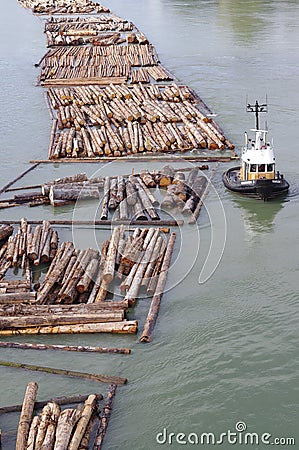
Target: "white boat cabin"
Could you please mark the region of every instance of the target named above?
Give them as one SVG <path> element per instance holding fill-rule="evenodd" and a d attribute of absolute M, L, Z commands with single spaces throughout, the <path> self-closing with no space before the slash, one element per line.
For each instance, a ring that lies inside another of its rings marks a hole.
<path fill-rule="evenodd" d="M 242 163 L 240 173 L 240 181 L 253 181 L 261 178 L 268 179 L 275 179 L 275 160 L 273 148 L 266 140 L 267 130 L 257 130 L 255 129 L 250 131 L 256 131 L 255 140 L 248 139 L 247 133 L 245 133 L 245 145 L 242 154 Z"/>

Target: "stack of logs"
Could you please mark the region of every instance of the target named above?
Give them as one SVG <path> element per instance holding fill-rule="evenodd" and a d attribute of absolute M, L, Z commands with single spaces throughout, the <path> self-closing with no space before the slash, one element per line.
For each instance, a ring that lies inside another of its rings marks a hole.
<path fill-rule="evenodd" d="M 196 99 L 192 92 L 185 86 L 180 86 L 174 84 L 163 87 L 156 85 L 135 85 L 130 88 L 126 85 L 111 85 L 105 88 L 91 85 L 83 87 L 52 89 L 48 90 L 48 96 L 51 106 L 56 112 L 57 118 L 53 123 L 49 153 L 49 159 L 70 158 L 95 158 L 103 156 L 119 157 L 144 152 L 172 152 L 203 148 L 215 149 L 234 148 L 232 144 L 227 140 L 219 126 L 210 118 L 206 117 L 195 105 Z"/>
<path fill-rule="evenodd" d="M 76 0 L 74 3 L 74 0 L 18 0 L 21 5 L 26 8 L 32 9 L 33 13 L 38 14 L 73 14 L 77 13 L 82 14 L 101 13 L 103 12 L 108 13 L 110 12 L 109 8 L 103 6 L 98 3 L 91 0 Z"/>
<path fill-rule="evenodd" d="M 82 251 L 77 250 L 71 242 L 64 242 L 58 250 L 38 291 L 37 299 L 30 298 L 26 299 L 26 293 L 22 292 L 18 298 L 13 301 L 14 305 L 9 305 L 12 299 L 4 300 L 0 312 L 0 335 L 27 334 L 71 333 L 93 333 L 98 332 L 137 333 L 137 321 L 130 321 L 125 319 L 125 310 L 134 305 L 138 296 L 147 297 L 162 295 L 174 246 L 175 233 L 171 234 L 168 242 L 160 230 L 155 228 L 143 229 L 136 228 L 132 234 L 126 235 L 125 229 L 122 225 L 114 228 L 111 238 L 103 243 L 101 253 L 90 248 Z M 120 295 L 124 296 L 123 300 L 114 301 L 107 299 L 109 293 L 117 283 L 120 284 Z M 24 303 L 16 306 L 16 302 Z M 26 304 L 34 302 L 33 306 Z"/>
<path fill-rule="evenodd" d="M 30 265 L 38 266 L 38 265 L 51 262 L 54 258 L 56 254 L 58 246 L 58 233 L 52 229 L 49 222 L 44 220 L 42 226 L 38 225 L 34 230 L 27 224 L 27 220 L 23 218 L 18 229 L 17 233 L 13 235 L 11 229 L 13 227 L 8 227 L 11 233 L 7 240 L 2 246 L 0 252 L 0 280 L 4 278 L 7 271 L 11 267 L 16 269 L 20 268 L 26 276 L 26 282 L 6 282 L 1 284 L 2 288 L 8 287 L 8 291 L 0 294 L 1 302 L 5 302 L 5 298 L 12 299 L 13 295 L 11 292 L 13 285 L 19 294 L 20 298 L 25 297 L 34 298 L 36 294 L 29 292 L 26 296 L 23 291 L 31 291 L 31 276 Z M 17 294 L 15 294 L 15 299 L 18 298 Z M 5 227 L 1 227 L 0 230 Z"/>
<path fill-rule="evenodd" d="M 78 173 L 78 174 L 57 179 L 38 186 L 42 190 L 29 192 L 22 194 L 17 194 L 12 198 L 0 201 L 0 210 L 9 207 L 23 205 L 25 204 L 31 207 L 48 204 L 55 206 L 64 206 L 73 203 L 79 199 L 83 200 L 90 199 L 99 199 L 100 195 L 99 190 L 103 188 L 104 182 L 104 178 L 92 178 L 88 179 L 86 173 Z M 29 189 L 34 187 L 36 189 L 36 186 L 30 186 Z"/>
<path fill-rule="evenodd" d="M 41 198 L 45 199 L 44 203 L 51 203 L 54 207 L 67 205 L 83 200 L 100 200 L 100 190 L 103 189 L 100 212 L 99 221 L 104 221 L 108 220 L 125 223 L 129 221 L 157 221 L 161 219 L 158 210 L 167 211 L 180 212 L 184 215 L 189 216 L 191 223 L 195 223 L 198 217 L 207 185 L 207 178 L 199 175 L 199 170 L 207 170 L 209 166 L 205 165 L 189 168 L 176 169 L 168 165 L 157 171 L 142 170 L 138 175 L 123 175 L 101 178 L 102 177 L 88 179 L 86 173 L 79 173 L 75 175 L 58 179 L 41 185 L 41 191 L 18 195 L 11 199 L 5 200 L 3 208 L 7 203 L 10 205 L 17 201 L 20 205 L 28 202 L 29 206 L 40 204 Z M 151 190 L 160 188 L 164 197 L 161 205 Z M 188 177 L 184 174 L 189 171 Z M 166 196 L 163 191 L 167 189 Z"/>
<path fill-rule="evenodd" d="M 113 79 L 113 82 L 118 84 L 127 80 L 130 74 L 131 66 L 155 66 L 159 63 L 154 47 L 148 44 L 142 45 L 137 44 L 120 46 L 116 45 L 83 47 L 77 46 L 54 48 L 48 51 L 43 61 L 40 77 L 40 82 L 45 86 L 87 84 L 109 84 L 109 78 Z"/>
<path fill-rule="evenodd" d="M 92 17 L 84 18 L 68 18 L 50 19 L 46 22 L 45 31 L 47 38 L 47 46 L 81 45 L 90 43 L 93 45 L 107 45 L 120 44 L 127 41 L 131 41 L 131 34 L 127 36 L 127 39 L 120 34 L 124 32 L 132 31 L 134 27 L 132 23 L 113 15 L 101 15 L 96 18 Z M 134 42 L 138 42 L 141 44 L 149 42 L 141 35 L 141 33 L 137 33 Z"/>
<path fill-rule="evenodd" d="M 76 408 L 69 408 L 63 409 L 54 401 L 48 402 L 43 408 L 40 414 L 34 416 L 34 409 L 38 386 L 36 382 L 30 382 L 27 387 L 21 411 L 17 434 L 16 448 L 19 450 L 36 450 L 40 449 L 67 450 L 88 449 L 92 445 L 95 450 L 101 450 L 103 441 L 111 415 L 112 404 L 116 389 L 115 383 L 110 385 L 106 399 L 101 413 L 100 407 L 101 407 L 100 401 L 104 398 L 101 394 L 96 395 L 94 394 L 89 395 L 83 404 L 79 404 Z M 94 436 L 96 430 L 96 436 Z"/>

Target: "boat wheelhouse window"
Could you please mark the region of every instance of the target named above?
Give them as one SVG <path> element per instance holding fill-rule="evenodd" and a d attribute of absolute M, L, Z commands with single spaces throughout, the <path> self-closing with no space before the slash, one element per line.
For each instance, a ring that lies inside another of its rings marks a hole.
<path fill-rule="evenodd" d="M 250 167 L 250 172 L 256 172 L 257 170 L 257 165 L 255 164 L 251 164 Z"/>
<path fill-rule="evenodd" d="M 265 172 L 265 164 L 259 164 L 258 167 L 258 172 Z"/>
<path fill-rule="evenodd" d="M 274 164 L 267 164 L 267 171 L 269 172 L 273 172 L 274 170 Z"/>

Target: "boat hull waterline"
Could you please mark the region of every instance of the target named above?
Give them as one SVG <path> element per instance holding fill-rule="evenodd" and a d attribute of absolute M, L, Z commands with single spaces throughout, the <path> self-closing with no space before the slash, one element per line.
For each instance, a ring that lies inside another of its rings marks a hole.
<path fill-rule="evenodd" d="M 271 179 L 259 178 L 261 179 L 246 181 L 241 181 L 239 177 L 240 170 L 240 166 L 231 168 L 224 172 L 222 176 L 222 180 L 226 188 L 234 192 L 254 198 L 265 200 L 272 199 L 284 194 L 288 191 L 289 187 L 289 183 L 282 177 Z"/>

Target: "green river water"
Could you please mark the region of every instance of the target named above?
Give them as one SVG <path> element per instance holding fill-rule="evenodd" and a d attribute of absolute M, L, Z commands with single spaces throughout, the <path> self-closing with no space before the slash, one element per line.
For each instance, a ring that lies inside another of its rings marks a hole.
<path fill-rule="evenodd" d="M 187 0 L 111 0 L 104 4 L 117 14 L 133 21 L 155 46 L 162 62 L 179 80 L 196 90 L 217 116 L 217 121 L 240 150 L 244 131 L 254 126 L 253 117 L 245 112 L 246 95 L 251 102 L 268 98 L 269 112 L 267 116 L 270 133 L 274 138 L 278 166 L 290 183 L 292 188 L 286 198 L 265 203 L 238 197 L 224 190 L 220 176 L 226 165 L 219 165 L 197 227 L 185 225 L 179 233 L 175 254 L 152 343 L 147 345 L 139 344 L 135 336 L 70 335 L 60 336 L 29 336 L 23 341 L 82 345 L 121 346 L 132 348 L 132 355 L 97 355 L 1 349 L 1 359 L 96 373 L 124 376 L 129 380 L 127 385 L 118 389 L 104 447 L 108 450 L 151 450 L 166 447 L 241 449 L 246 448 L 259 449 L 275 443 L 275 438 L 295 437 L 296 445 L 289 445 L 282 439 L 278 448 L 299 448 L 298 421 L 298 278 L 299 199 L 298 195 L 299 89 L 299 1 L 283 0 L 264 1 L 214 0 L 197 1 Z M 44 22 L 19 6 L 16 0 L 0 0 L 0 149 L 1 153 L 0 178 L 2 186 L 26 168 L 30 159 L 46 157 L 50 131 L 50 120 L 42 90 L 35 86 L 39 70 L 33 66 L 45 52 Z M 80 393 L 105 392 L 106 386 L 91 382 L 0 367 L 0 392 L 1 406 L 21 403 L 27 382 L 35 379 L 39 384 L 39 399 Z M 42 165 L 18 183 L 30 184 L 81 171 L 93 174 L 129 173 L 134 165 L 122 162 L 104 165 Z M 72 218 L 72 208 L 67 207 L 53 213 L 51 207 L 21 208 L 0 211 L 0 219 L 39 218 Z M 19 414 L 0 416 L 4 450 L 14 449 L 14 436 Z M 148 300 L 140 300 L 134 312 L 142 330 L 148 307 Z M 219 444 L 192 444 L 203 433 L 214 433 Z M 260 442 L 246 445 L 242 439 L 244 423 L 249 433 L 257 433 Z M 91 232 L 77 229 L 74 238 L 90 244 Z M 92 205 L 76 210 L 81 217 L 94 217 Z M 236 433 L 237 444 L 233 436 L 218 438 L 229 430 Z M 101 242 L 110 232 L 106 231 L 96 233 Z M 72 230 L 64 230 L 61 237 L 70 238 Z M 134 164 L 135 170 L 145 167 L 141 164 Z"/>

